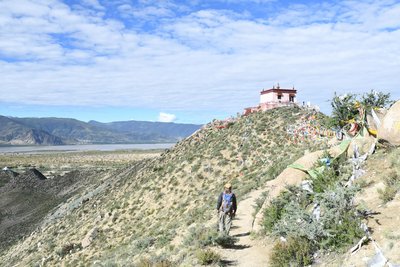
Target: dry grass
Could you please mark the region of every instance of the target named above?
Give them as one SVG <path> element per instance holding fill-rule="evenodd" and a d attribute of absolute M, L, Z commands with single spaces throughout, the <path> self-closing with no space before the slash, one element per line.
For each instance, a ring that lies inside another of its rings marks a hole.
<path fill-rule="evenodd" d="M 18 153 L 6 153 L 0 154 L 0 167 L 2 168 L 6 166 L 13 168 L 16 172 L 21 172 L 29 168 L 37 168 L 47 176 L 51 178 L 57 175 L 61 175 L 67 172 L 79 169 L 84 170 L 114 170 L 125 167 L 133 162 L 158 156 L 163 151 L 157 150 L 121 150 L 119 151 L 97 151 L 75 152 L 68 152 L 60 153 L 60 152 L 32 154 Z"/>
<path fill-rule="evenodd" d="M 298 109 L 282 108 L 262 113 L 257 113 L 237 119 L 228 129 L 218 129 L 212 124 L 207 125 L 195 135 L 181 142 L 156 158 L 145 160 L 139 164 L 133 165 L 129 162 L 121 163 L 121 167 L 103 172 L 101 180 L 109 184 L 106 189 L 64 216 L 55 223 L 34 234 L 6 252 L 0 257 L 0 261 L 30 265 L 40 264 L 43 260 L 50 266 L 62 263 L 69 266 L 77 262 L 87 265 L 103 262 L 112 262 L 118 265 L 130 265 L 144 257 L 154 259 L 161 257 L 175 263 L 190 266 L 195 265 L 197 248 L 193 246 L 186 246 L 183 242 L 190 233 L 188 229 L 195 228 L 201 225 L 212 228 L 214 224 L 216 199 L 224 183 L 231 181 L 239 200 L 247 193 L 274 178 L 281 170 L 301 156 L 306 149 L 312 150 L 322 148 L 312 142 L 308 143 L 292 144 L 286 138 L 286 126 L 288 122 L 299 119 L 303 111 Z M 60 258 L 54 251 L 54 247 L 61 248 L 66 244 L 79 243 L 90 229 L 95 226 L 99 228 L 99 235 L 89 247 Z M 106 167 L 115 162 L 99 161 L 99 165 Z M 39 241 L 42 245 L 40 250 L 35 250 Z"/>

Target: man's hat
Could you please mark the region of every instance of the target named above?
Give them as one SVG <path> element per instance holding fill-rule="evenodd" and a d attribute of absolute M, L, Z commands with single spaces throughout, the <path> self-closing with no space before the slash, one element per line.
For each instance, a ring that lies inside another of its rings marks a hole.
<path fill-rule="evenodd" d="M 232 184 L 230 183 L 226 183 L 224 187 L 225 188 L 231 189 L 232 188 Z"/>

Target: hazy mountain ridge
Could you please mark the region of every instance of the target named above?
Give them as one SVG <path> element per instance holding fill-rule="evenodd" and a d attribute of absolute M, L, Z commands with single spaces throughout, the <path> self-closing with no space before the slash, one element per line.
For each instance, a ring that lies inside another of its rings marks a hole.
<path fill-rule="evenodd" d="M 64 118 L 21 118 L 0 116 L 0 144 L 15 145 L 55 145 L 70 144 L 113 143 L 146 143 L 169 142 L 175 142 L 189 135 L 201 127 L 200 125 L 153 122 L 138 122 L 134 121 L 103 123 L 92 121 L 88 123 L 74 119 Z"/>
<path fill-rule="evenodd" d="M 160 136 L 174 136 L 178 138 L 178 139 L 182 139 L 190 135 L 194 132 L 199 129 L 199 125 L 193 124 L 186 124 L 166 123 L 143 121 L 120 121 L 107 123 L 103 123 L 95 121 L 89 121 L 89 124 L 99 127 L 125 133 L 138 133 L 147 131 L 153 133 Z"/>
<path fill-rule="evenodd" d="M 43 130 L 32 128 L 20 123 L 12 118 L 0 116 L 0 144 L 19 145 L 61 145 L 65 142 L 59 137 L 51 134 Z"/>

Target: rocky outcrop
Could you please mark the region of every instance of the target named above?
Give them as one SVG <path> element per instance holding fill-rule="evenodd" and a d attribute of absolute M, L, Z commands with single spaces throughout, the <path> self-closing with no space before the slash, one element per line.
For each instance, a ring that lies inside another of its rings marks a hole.
<path fill-rule="evenodd" d="M 81 242 L 81 244 L 82 248 L 86 248 L 86 247 L 90 246 L 90 245 L 97 236 L 98 232 L 98 228 L 96 226 L 89 231 Z"/>
<path fill-rule="evenodd" d="M 47 180 L 45 179 L 47 179 L 41 172 L 34 168 L 30 169 L 24 174 L 26 175 L 31 179 Z"/>
<path fill-rule="evenodd" d="M 384 140 L 388 142 L 393 145 L 398 146 L 400 145 L 400 101 L 397 101 L 388 111 L 383 120 L 380 127 L 378 129 L 378 137 L 380 140 Z"/>
<path fill-rule="evenodd" d="M 18 173 L 14 171 L 7 167 L 5 167 L 2 169 L 2 173 L 6 174 L 8 177 L 13 178 L 19 175 Z"/>

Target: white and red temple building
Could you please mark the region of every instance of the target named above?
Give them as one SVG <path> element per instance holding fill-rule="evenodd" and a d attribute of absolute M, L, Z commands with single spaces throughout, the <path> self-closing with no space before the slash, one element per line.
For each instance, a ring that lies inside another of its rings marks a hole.
<path fill-rule="evenodd" d="M 280 88 L 279 84 L 270 89 L 263 89 L 260 93 L 260 102 L 258 106 L 245 108 L 243 114 L 246 115 L 253 112 L 264 111 L 275 108 L 285 106 L 290 106 L 297 105 L 296 95 L 297 91 L 294 87 L 291 89 L 286 89 Z"/>

